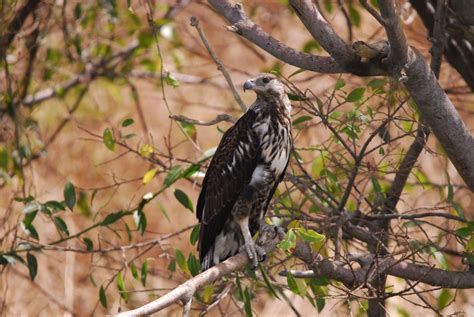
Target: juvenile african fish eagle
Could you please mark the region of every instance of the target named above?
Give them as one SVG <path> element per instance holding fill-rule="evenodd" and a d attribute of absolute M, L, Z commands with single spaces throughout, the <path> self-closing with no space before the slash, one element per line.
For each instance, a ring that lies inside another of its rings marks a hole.
<path fill-rule="evenodd" d="M 244 249 L 254 267 L 265 258 L 265 251 L 253 241 L 252 237 L 264 224 L 264 217 L 271 199 L 287 168 L 292 142 L 290 114 L 291 106 L 283 85 L 273 74 L 262 74 L 246 81 L 243 90 L 253 90 L 257 96 L 256 100 L 234 126 L 225 132 L 206 173 L 197 205 L 197 216 L 201 224 L 198 248 L 200 253 L 201 268 L 203 271 L 223 261 Z"/>

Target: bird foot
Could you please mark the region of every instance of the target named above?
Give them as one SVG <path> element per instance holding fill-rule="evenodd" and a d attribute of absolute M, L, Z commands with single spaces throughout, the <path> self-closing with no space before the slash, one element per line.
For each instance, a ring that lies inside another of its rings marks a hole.
<path fill-rule="evenodd" d="M 261 225 L 260 223 L 258 244 L 262 245 L 266 243 L 266 242 L 274 239 L 278 236 L 280 240 L 284 238 L 286 234 L 285 229 L 281 227 L 264 223 L 262 223 Z"/>
<path fill-rule="evenodd" d="M 255 269 L 258 265 L 258 263 L 264 261 L 266 257 L 266 253 L 264 249 L 258 245 L 257 245 L 252 241 L 251 243 L 247 243 L 242 246 L 241 245 L 240 251 L 245 251 L 248 256 L 249 259 L 252 264 L 252 268 Z"/>

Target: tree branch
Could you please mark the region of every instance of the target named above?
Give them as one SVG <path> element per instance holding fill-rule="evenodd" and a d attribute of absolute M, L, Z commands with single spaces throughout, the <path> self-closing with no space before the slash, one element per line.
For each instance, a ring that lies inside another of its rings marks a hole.
<path fill-rule="evenodd" d="M 3 60 L 9 46 L 22 27 L 29 14 L 35 10 L 40 1 L 38 0 L 27 0 L 24 4 L 17 12 L 13 19 L 10 23 L 6 29 L 6 31 L 1 33 L 0 40 L 0 60 Z M 3 2 L 2 6 L 6 4 Z"/>
<path fill-rule="evenodd" d="M 416 264 L 406 261 L 401 261 L 391 257 L 379 259 L 379 267 L 384 269 L 386 274 L 439 287 L 463 289 L 474 288 L 474 274 L 470 272 L 461 272 L 445 270 L 428 266 Z M 325 258 L 319 254 L 314 254 L 308 246 L 298 242 L 294 254 L 312 268 L 314 269 L 310 271 L 291 271 L 295 277 L 304 278 L 319 277 L 324 276 L 342 282 L 347 286 L 354 287 L 365 284 L 367 275 L 370 265 L 357 270 L 352 270 L 344 267 L 339 263 Z M 368 255 L 362 260 L 367 261 L 373 261 L 373 255 Z"/>
<path fill-rule="evenodd" d="M 170 292 L 156 300 L 136 309 L 118 314 L 117 317 L 123 317 L 142 316 L 155 313 L 179 301 L 183 302 L 183 304 L 187 304 L 197 290 L 203 286 L 211 283 L 230 273 L 242 270 L 248 262 L 248 255 L 244 252 L 238 254 L 215 266 L 199 274 L 180 285 Z M 280 240 L 277 234 L 276 236 L 270 239 L 266 240 L 262 246 L 268 254 L 273 251 Z"/>

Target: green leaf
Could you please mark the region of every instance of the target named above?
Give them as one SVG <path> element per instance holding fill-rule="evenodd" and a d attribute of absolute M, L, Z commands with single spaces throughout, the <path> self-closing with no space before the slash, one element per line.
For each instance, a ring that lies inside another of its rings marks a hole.
<path fill-rule="evenodd" d="M 371 178 L 372 185 L 374 190 L 374 192 L 379 193 L 383 192 L 382 191 L 381 185 L 380 184 L 377 179 L 373 176 Z"/>
<path fill-rule="evenodd" d="M 197 135 L 197 131 L 195 125 L 191 123 L 184 122 L 180 122 L 180 124 L 183 129 L 188 136 L 194 141 L 196 141 Z"/>
<path fill-rule="evenodd" d="M 462 208 L 458 203 L 454 202 L 453 201 L 452 206 L 454 209 L 456 213 L 456 215 L 464 219 L 465 219 L 465 217 L 464 212 Z"/>
<path fill-rule="evenodd" d="M 31 280 L 34 280 L 37 274 L 38 264 L 35 256 L 29 252 L 27 254 L 27 263 Z"/>
<path fill-rule="evenodd" d="M 52 209 L 53 213 L 54 212 L 64 211 L 67 205 L 66 206 L 66 201 L 64 202 L 52 201 L 48 201 L 43 205 L 46 207 Z M 64 196 L 66 196 L 66 187 L 64 190 Z M 74 199 L 75 197 L 75 192 L 74 194 Z M 72 200 L 71 197 L 70 199 Z"/>
<path fill-rule="evenodd" d="M 154 177 L 160 168 L 158 167 L 156 168 L 154 168 L 146 172 L 143 177 L 143 184 L 148 184 Z"/>
<path fill-rule="evenodd" d="M 361 87 L 353 90 L 346 96 L 346 102 L 354 102 L 358 101 L 362 98 L 365 91 L 365 88 Z"/>
<path fill-rule="evenodd" d="M 321 51 L 321 47 L 319 43 L 313 39 L 306 42 L 303 47 L 303 51 L 307 53 L 311 53 L 313 50 L 320 51 Z M 301 69 L 300 69 L 299 71 L 305 71 Z M 292 76 L 288 77 L 289 78 Z"/>
<path fill-rule="evenodd" d="M 23 224 L 26 226 L 31 225 L 35 218 L 38 212 L 37 210 L 33 212 L 31 212 L 26 214 L 24 220 L 23 219 Z"/>
<path fill-rule="evenodd" d="M 24 225 L 25 229 L 30 236 L 34 239 L 39 240 L 39 236 L 37 231 L 33 225 L 34 224 L 27 224 L 29 225 Z"/>
<path fill-rule="evenodd" d="M 193 164 L 192 164 L 182 173 L 181 178 L 187 178 L 193 176 L 198 170 L 199 172 L 199 165 Z"/>
<path fill-rule="evenodd" d="M 104 144 L 109 150 L 114 151 L 115 147 L 115 140 L 111 131 L 109 128 L 106 128 L 103 133 L 103 142 Z"/>
<path fill-rule="evenodd" d="M 64 200 L 67 207 L 72 211 L 73 211 L 74 206 L 76 203 L 76 193 L 74 185 L 70 182 L 67 182 L 64 188 Z"/>
<path fill-rule="evenodd" d="M 138 39 L 140 47 L 144 48 L 148 48 L 152 45 L 154 41 L 154 37 L 152 33 L 148 31 L 143 31 L 139 33 Z"/>
<path fill-rule="evenodd" d="M 192 202 L 185 192 L 182 191 L 178 189 L 175 189 L 174 191 L 174 195 L 177 200 L 186 208 L 192 212 L 194 212 L 194 210 Z"/>
<path fill-rule="evenodd" d="M 128 300 L 128 294 L 125 290 L 123 277 L 121 271 L 119 271 L 117 275 L 117 286 L 121 297 L 126 301 Z"/>
<path fill-rule="evenodd" d="M 127 127 L 133 124 L 134 122 L 135 121 L 131 118 L 129 118 L 125 119 L 122 123 L 122 127 Z"/>
<path fill-rule="evenodd" d="M 132 275 L 135 280 L 139 280 L 138 270 L 137 269 L 136 265 L 132 262 L 130 266 L 130 268 Z"/>
<path fill-rule="evenodd" d="M 90 239 L 86 237 L 84 239 L 83 237 L 83 242 L 85 243 L 87 250 L 91 251 L 92 249 L 93 251 L 93 241 Z"/>
<path fill-rule="evenodd" d="M 346 85 L 345 81 L 342 79 L 338 79 L 336 82 L 335 86 L 335 90 L 338 90 L 342 88 Z"/>
<path fill-rule="evenodd" d="M 141 236 L 143 236 L 146 230 L 147 224 L 147 219 L 145 214 L 142 210 L 138 210 L 134 212 L 135 224 L 136 222 L 137 229 Z"/>
<path fill-rule="evenodd" d="M 143 286 L 144 287 L 145 287 L 147 278 L 148 270 L 148 263 L 146 259 L 142 265 L 141 272 L 141 282 Z"/>
<path fill-rule="evenodd" d="M 397 312 L 400 317 L 409 317 L 411 316 L 407 310 L 401 307 L 397 307 Z"/>
<path fill-rule="evenodd" d="M 118 212 L 112 213 L 107 215 L 101 223 L 102 226 L 106 226 L 111 224 L 122 218 L 124 216 L 130 214 L 130 212 L 120 211 Z"/>
<path fill-rule="evenodd" d="M 74 16 L 77 21 L 80 17 L 81 19 L 82 13 L 82 7 L 81 3 L 77 3 L 74 8 Z"/>
<path fill-rule="evenodd" d="M 298 95 L 290 93 L 287 93 L 287 95 L 289 99 L 289 100 L 296 101 L 301 101 L 309 99 L 305 96 Z"/>
<path fill-rule="evenodd" d="M 164 79 L 165 79 L 165 83 L 175 88 L 179 86 L 179 83 L 177 79 L 169 72 L 167 72 Z"/>
<path fill-rule="evenodd" d="M 199 274 L 200 270 L 200 264 L 199 262 L 193 254 L 191 253 L 188 258 L 187 263 L 187 265 L 191 274 L 193 277 Z"/>
<path fill-rule="evenodd" d="M 191 232 L 190 239 L 191 244 L 194 245 L 195 245 L 199 238 L 200 232 L 200 224 L 197 224 L 193 229 Z"/>
<path fill-rule="evenodd" d="M 107 308 L 107 298 L 105 293 L 105 289 L 101 285 L 99 292 L 99 298 L 101 305 L 105 308 Z"/>
<path fill-rule="evenodd" d="M 310 116 L 302 116 L 296 119 L 292 122 L 292 126 L 295 126 L 304 122 L 312 119 L 312 117 Z"/>
<path fill-rule="evenodd" d="M 66 224 L 62 218 L 58 217 L 54 217 L 54 222 L 60 230 L 64 232 L 68 237 L 69 235 L 69 233 L 68 228 Z"/>
<path fill-rule="evenodd" d="M 185 256 L 183 254 L 179 249 L 175 249 L 175 253 L 176 261 L 178 265 L 183 272 L 187 272 L 188 270 L 188 269 Z"/>
<path fill-rule="evenodd" d="M 445 308 L 448 305 L 452 298 L 452 296 L 449 290 L 447 289 L 442 289 L 437 301 L 437 305 L 440 310 Z"/>
<path fill-rule="evenodd" d="M 318 243 L 322 242 L 325 238 L 325 236 L 321 234 L 320 234 L 315 231 L 311 229 L 306 230 L 301 228 L 298 231 L 299 234 L 302 239 L 307 242 L 312 243 Z"/>
<path fill-rule="evenodd" d="M 182 168 L 180 165 L 176 165 L 169 170 L 167 175 L 164 181 L 164 185 L 169 187 L 172 184 L 178 179 L 181 177 Z"/>
<path fill-rule="evenodd" d="M 323 297 L 319 297 L 316 299 L 317 309 L 320 314 L 323 309 L 324 309 L 325 305 L 326 301 L 325 303 L 325 298 Z"/>
<path fill-rule="evenodd" d="M 372 88 L 375 89 L 382 87 L 385 85 L 385 80 L 381 79 L 372 79 L 367 85 Z"/>
<path fill-rule="evenodd" d="M 282 250 L 286 251 L 290 249 L 295 247 L 296 243 L 296 236 L 294 232 L 294 230 L 289 230 L 286 235 L 284 239 L 278 244 L 278 248 L 282 249 Z"/>
<path fill-rule="evenodd" d="M 298 294 L 299 294 L 298 287 L 296 281 L 296 280 L 291 272 L 288 271 L 287 274 L 287 284 L 289 288 L 293 293 Z"/>
<path fill-rule="evenodd" d="M 316 179 L 320 177 L 321 171 L 325 168 L 325 164 L 324 155 L 321 154 L 314 159 L 311 166 L 311 176 Z"/>
<path fill-rule="evenodd" d="M 325 10 L 329 13 L 332 13 L 333 9 L 333 5 L 332 0 L 324 0 L 324 6 Z"/>
<path fill-rule="evenodd" d="M 251 307 L 251 298 L 250 293 L 248 287 L 246 287 L 244 292 L 243 293 L 244 309 L 246 316 L 247 317 L 252 317 L 253 315 Z"/>
<path fill-rule="evenodd" d="M 360 27 L 361 21 L 361 17 L 358 11 L 354 6 L 350 4 L 349 7 L 349 15 L 350 19 L 352 22 L 356 27 Z"/>
<path fill-rule="evenodd" d="M 448 173 L 446 173 L 448 185 L 448 190 L 447 201 L 452 204 L 453 203 L 454 193 L 453 187 L 450 181 L 450 177 Z"/>

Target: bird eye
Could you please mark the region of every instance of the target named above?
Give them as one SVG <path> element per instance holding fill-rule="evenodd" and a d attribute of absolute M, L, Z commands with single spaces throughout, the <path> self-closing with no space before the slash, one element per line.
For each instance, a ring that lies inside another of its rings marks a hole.
<path fill-rule="evenodd" d="M 265 77 L 262 79 L 263 83 L 267 84 L 265 83 L 267 83 L 271 80 L 269 79 L 271 78 Z"/>

